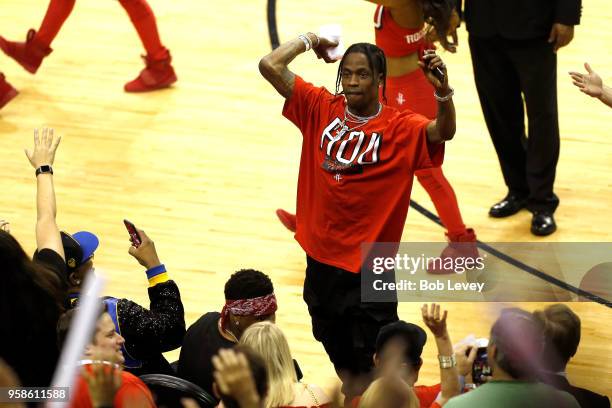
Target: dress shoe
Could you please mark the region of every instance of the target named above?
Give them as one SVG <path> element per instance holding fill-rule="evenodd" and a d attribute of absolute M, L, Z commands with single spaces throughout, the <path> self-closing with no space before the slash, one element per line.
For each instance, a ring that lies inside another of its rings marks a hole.
<path fill-rule="evenodd" d="M 539 236 L 546 236 L 551 234 L 556 231 L 556 224 L 552 213 L 548 212 L 534 212 L 532 219 L 531 230 L 532 234 Z"/>
<path fill-rule="evenodd" d="M 496 218 L 501 218 L 510 216 L 515 214 L 525 207 L 527 203 L 527 198 L 514 195 L 508 194 L 503 200 L 495 204 L 490 208 L 489 212 L 489 216 Z"/>
<path fill-rule="evenodd" d="M 3 74 L 0 72 L 0 110 L 4 106 L 18 94 L 18 92 L 11 84 L 7 82 Z"/>
<path fill-rule="evenodd" d="M 0 36 L 0 49 L 8 56 L 12 58 L 17 62 L 25 69 L 32 74 L 36 73 L 44 58 L 50 54 L 53 50 L 47 45 L 42 43 L 36 37 L 36 32 L 34 29 L 30 29 L 27 34 L 26 41 L 24 42 L 15 42 L 9 41 Z"/>
<path fill-rule="evenodd" d="M 168 50 L 165 50 L 161 58 L 154 58 L 148 55 L 143 57 L 146 66 L 139 74 L 137 78 L 125 84 L 124 88 L 125 92 L 133 93 L 148 92 L 168 87 L 177 81 L 177 77 L 171 63 L 172 59 Z"/>
<path fill-rule="evenodd" d="M 280 221 L 288 230 L 292 232 L 296 232 L 296 215 L 290 213 L 282 209 L 277 209 L 276 214 Z"/>
<path fill-rule="evenodd" d="M 445 274 L 460 273 L 454 269 L 455 263 L 455 259 L 459 258 L 474 259 L 474 260 L 480 256 L 477 247 L 477 240 L 475 232 L 472 228 L 468 228 L 464 232 L 457 234 L 446 234 L 449 244 L 442 252 L 439 257 L 440 261 L 429 261 L 427 267 L 427 273 L 432 274 Z"/>

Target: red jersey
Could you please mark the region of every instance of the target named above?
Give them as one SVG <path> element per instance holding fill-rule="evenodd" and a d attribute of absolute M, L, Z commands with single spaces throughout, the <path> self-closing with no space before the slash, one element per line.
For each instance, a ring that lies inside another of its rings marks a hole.
<path fill-rule="evenodd" d="M 134 406 L 145 408 L 151 407 L 152 408 L 156 407 L 151 393 L 147 386 L 140 379 L 129 372 L 122 371 L 122 383 L 114 398 L 114 407 L 118 408 Z M 70 408 L 93 408 L 88 386 L 86 381 L 81 374 L 77 377 L 76 386 L 76 392 L 71 396 Z M 91 363 L 83 366 L 87 371 L 91 373 Z"/>
<path fill-rule="evenodd" d="M 309 256 L 320 262 L 356 273 L 361 271 L 361 243 L 386 242 L 399 242 L 408 210 L 414 171 L 442 165 L 444 144 L 432 145 L 427 142 L 426 129 L 431 120 L 410 111 L 401 112 L 385 105 L 377 116 L 361 127 L 347 121 L 348 130 L 341 132 L 346 106 L 344 95 L 335 96 L 322 87 L 316 87 L 296 75 L 292 95 L 285 102 L 283 114 L 299 128 L 303 137 L 297 195 L 297 228 L 296 239 Z"/>
<path fill-rule="evenodd" d="M 389 9 L 379 5 L 376 9 L 374 17 L 375 33 L 375 41 L 377 46 L 382 49 L 387 57 L 400 57 L 419 52 L 426 48 L 425 33 L 424 27 L 414 29 L 401 27 L 394 21 Z"/>

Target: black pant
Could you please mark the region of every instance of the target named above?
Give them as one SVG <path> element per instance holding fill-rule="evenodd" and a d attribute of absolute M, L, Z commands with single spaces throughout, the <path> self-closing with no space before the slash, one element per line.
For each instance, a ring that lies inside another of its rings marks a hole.
<path fill-rule="evenodd" d="M 470 35 L 469 42 L 476 85 L 485 120 L 498 156 L 505 182 L 510 193 L 528 198 L 528 208 L 532 211 L 547 211 L 554 212 L 560 202 L 553 191 L 553 187 L 560 148 L 557 102 L 556 78 L 557 62 L 552 45 L 548 43 L 546 38 L 527 40 L 507 40 L 500 37 L 482 38 Z M 528 123 L 528 138 L 525 133 L 525 118 L 523 104 L 523 95 L 527 111 Z"/>
<path fill-rule="evenodd" d="M 376 338 L 381 327 L 387 324 L 398 320 L 397 309 L 397 302 L 361 302 L 361 275 L 343 270 L 317 261 L 307 256 L 307 265 L 303 296 L 312 319 L 313 333 L 315 338 L 323 344 L 330 359 L 337 371 L 347 370 L 353 374 L 369 373 L 372 369 Z"/>

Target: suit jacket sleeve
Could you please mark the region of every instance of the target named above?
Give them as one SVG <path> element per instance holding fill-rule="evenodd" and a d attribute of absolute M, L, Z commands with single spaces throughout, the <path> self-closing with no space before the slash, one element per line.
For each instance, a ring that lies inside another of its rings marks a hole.
<path fill-rule="evenodd" d="M 557 0 L 555 8 L 555 23 L 561 23 L 567 25 L 578 25 L 580 22 L 582 4 L 581 6 L 581 0 Z"/>
<path fill-rule="evenodd" d="M 148 310 L 132 301 L 125 299 L 118 300 L 118 317 L 121 334 L 126 339 L 126 348 L 134 358 L 145 358 L 178 348 L 181 344 L 186 331 L 184 316 L 184 310 L 177 285 L 174 281 L 170 280 L 158 284 L 148 289 L 150 301 L 150 309 Z"/>

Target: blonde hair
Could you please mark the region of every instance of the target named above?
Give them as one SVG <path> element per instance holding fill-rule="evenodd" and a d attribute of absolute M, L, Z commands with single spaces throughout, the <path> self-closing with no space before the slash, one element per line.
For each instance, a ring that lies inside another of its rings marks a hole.
<path fill-rule="evenodd" d="M 295 399 L 294 384 L 298 382 L 289 346 L 285 336 L 278 326 L 270 322 L 260 322 L 252 325 L 243 333 L 240 339 L 240 343 L 248 346 L 257 352 L 264 359 L 268 375 L 269 382 L 268 393 L 265 403 L 265 408 L 271 408 L 289 405 Z"/>

